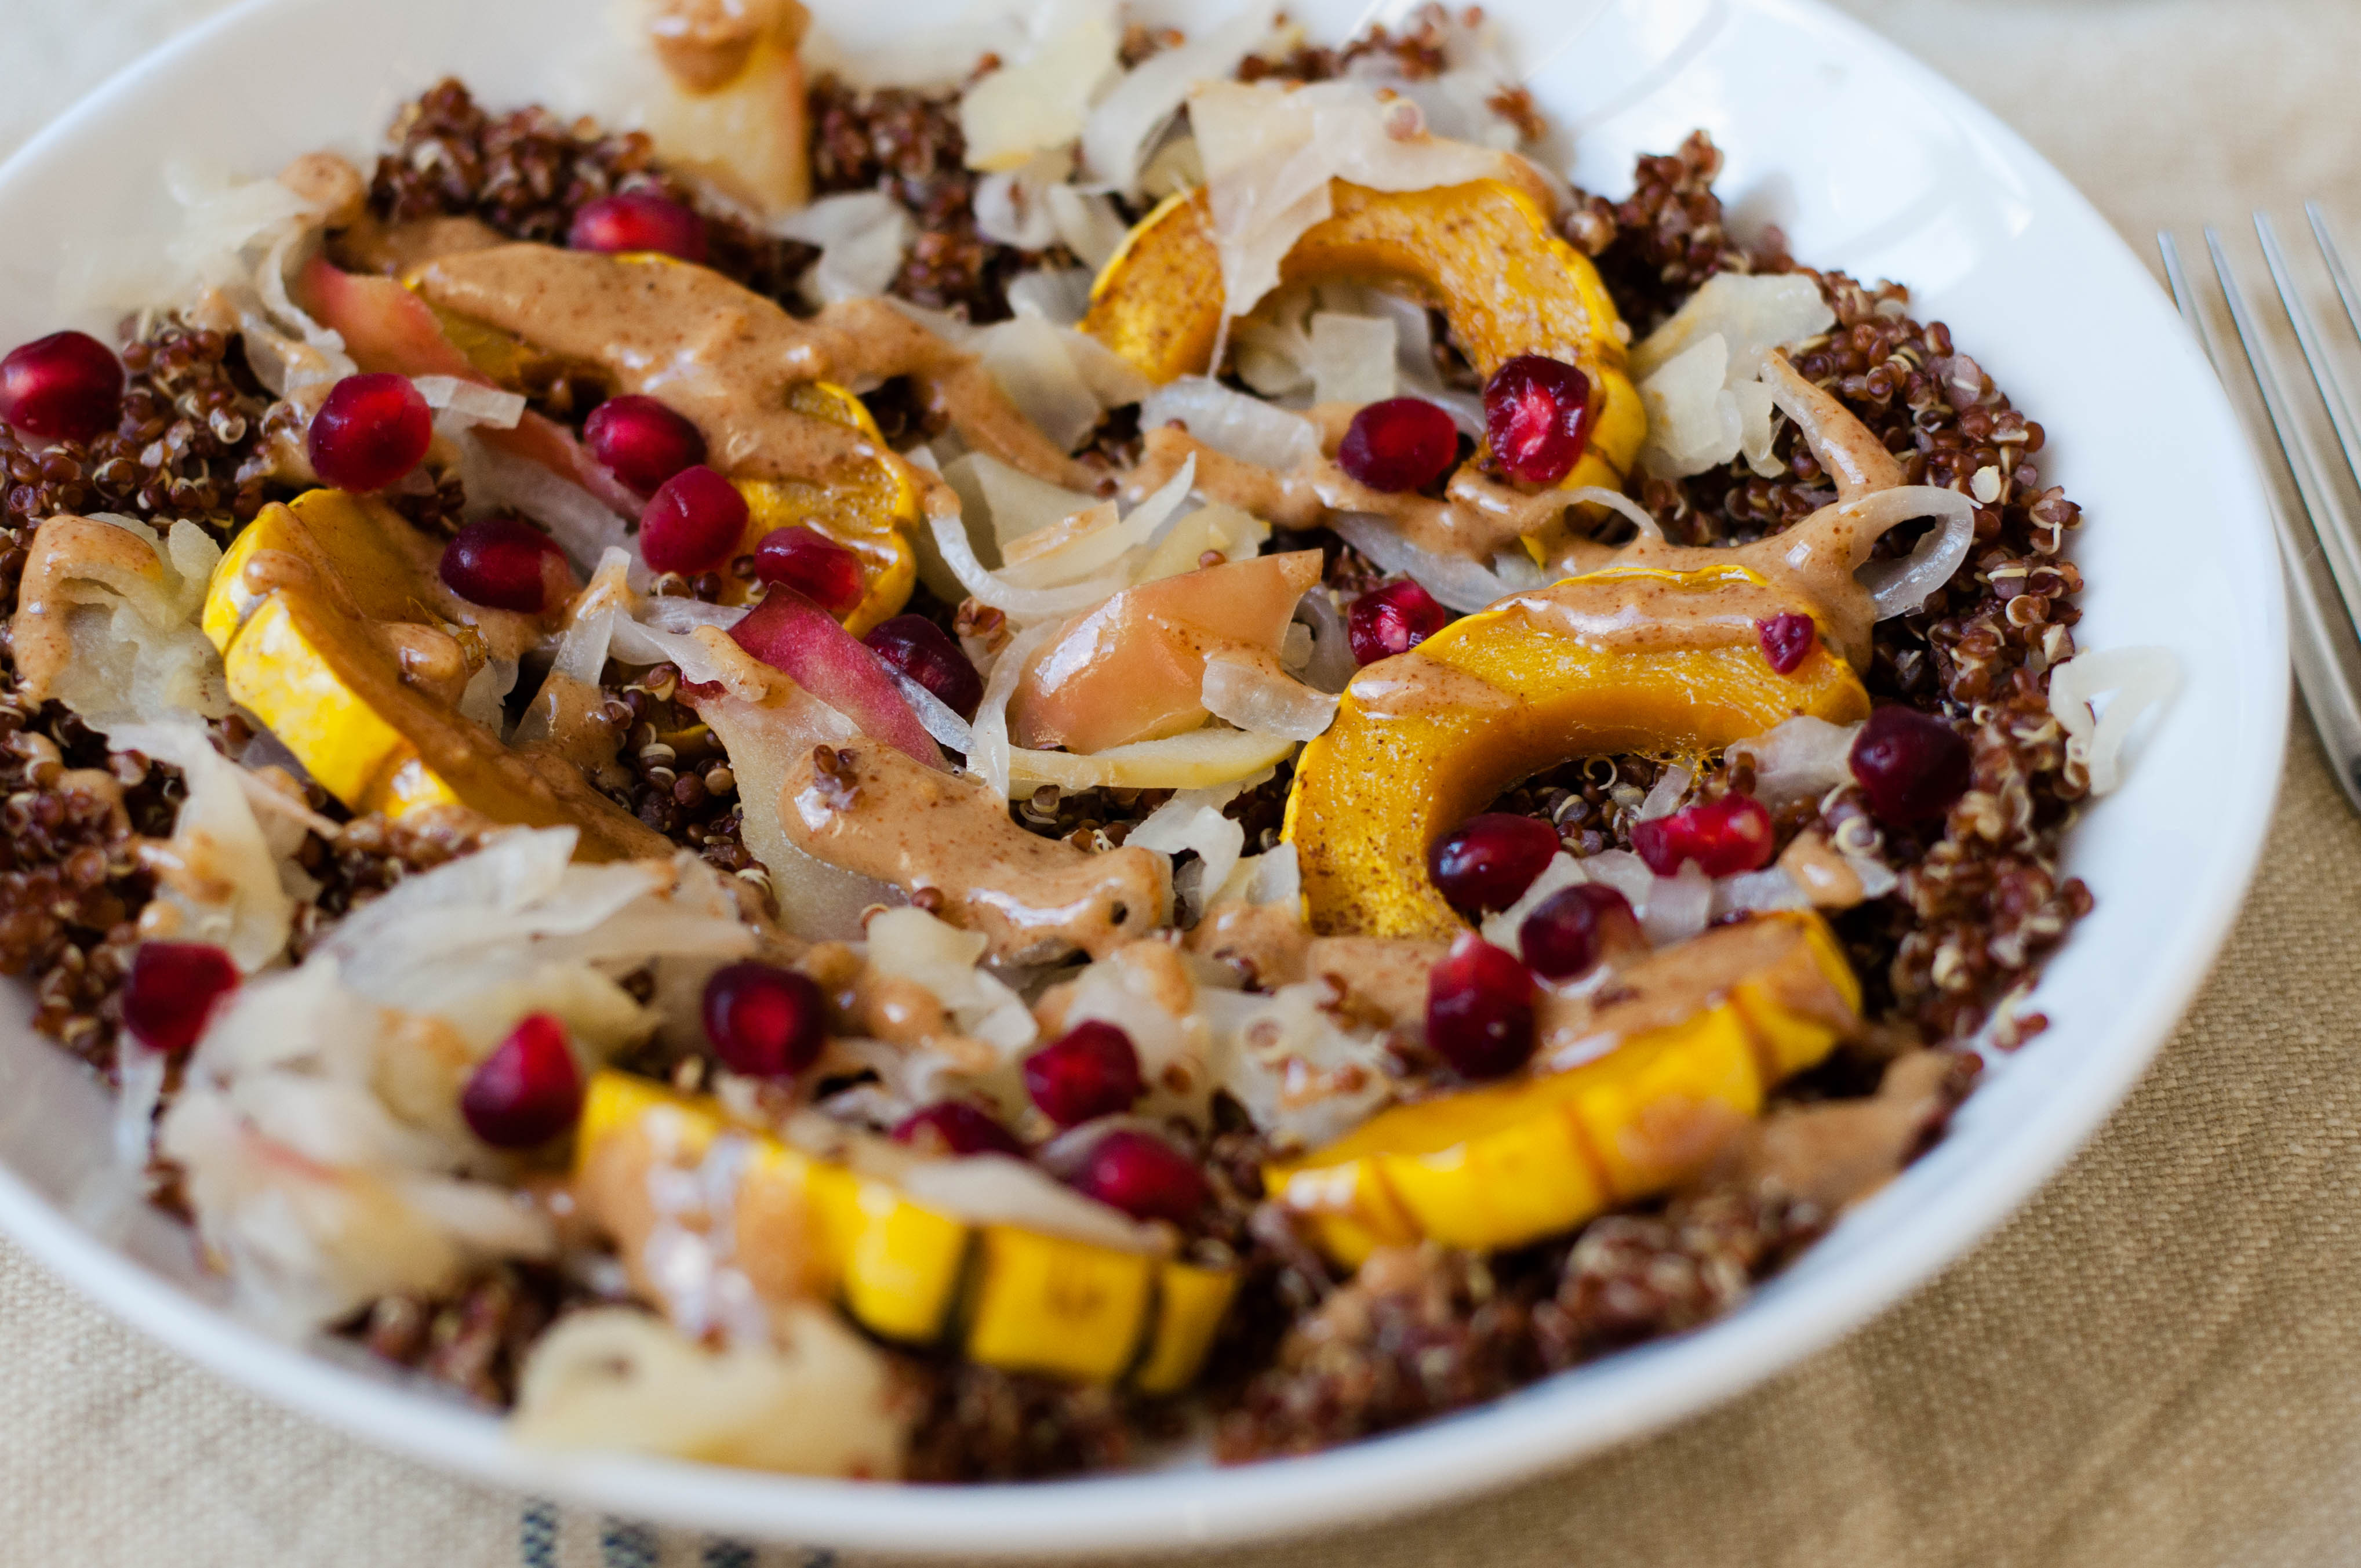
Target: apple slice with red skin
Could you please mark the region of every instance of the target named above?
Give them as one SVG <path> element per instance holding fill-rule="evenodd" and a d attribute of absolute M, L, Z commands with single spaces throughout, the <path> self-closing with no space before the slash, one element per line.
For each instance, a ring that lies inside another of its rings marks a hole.
<path fill-rule="evenodd" d="M 346 272 L 316 254 L 300 273 L 294 292 L 301 306 L 344 338 L 346 349 L 362 370 L 416 376 L 444 375 L 483 387 L 496 387 L 445 334 L 432 308 L 394 278 Z M 636 518 L 646 502 L 597 460 L 565 427 L 528 409 L 512 430 L 479 428 L 478 437 L 509 455 L 532 461 L 590 492 L 607 507 L 628 518 Z"/>
<path fill-rule="evenodd" d="M 933 768 L 949 770 L 943 755 L 877 655 L 813 601 L 791 588 L 775 586 L 729 633 L 750 656 L 789 676 L 805 690 L 838 709 L 864 733 Z"/>

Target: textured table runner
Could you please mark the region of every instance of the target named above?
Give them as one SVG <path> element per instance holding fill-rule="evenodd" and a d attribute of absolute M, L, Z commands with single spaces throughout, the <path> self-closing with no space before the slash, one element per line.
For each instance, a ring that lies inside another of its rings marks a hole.
<path fill-rule="evenodd" d="M 2217 973 L 2150 1075 L 2088 1150 L 1993 1238 L 1900 1308 L 1750 1395 L 1665 1434 L 1495 1496 L 1365 1531 L 1187 1560 L 1228 1568 L 1405 1568 L 1440 1563 L 1896 1565 L 2322 1563 L 2349 1561 L 2361 1536 L 2361 837 L 2301 721 L 2262 873 Z M 345 1568 L 863 1568 L 884 1558 L 714 1542 L 533 1505 L 387 1457 L 229 1387 L 115 1324 L 0 1243 L 0 1536 L 11 1563 L 203 1568 L 315 1563 Z M 2091 194 L 2145 255 L 2155 225 L 2321 196 L 2348 223 L 2361 221 L 2361 120 L 2352 106 L 2361 5 L 2324 0 L 1844 0 L 1994 106 Z M 0 0 L 0 154 L 112 64 L 219 0 Z"/>

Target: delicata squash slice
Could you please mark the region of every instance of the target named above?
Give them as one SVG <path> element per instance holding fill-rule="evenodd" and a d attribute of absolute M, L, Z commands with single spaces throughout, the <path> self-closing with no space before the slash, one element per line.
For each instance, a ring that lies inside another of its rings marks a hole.
<path fill-rule="evenodd" d="M 705 1158 L 725 1136 L 743 1141 L 729 1209 L 737 1233 L 729 1243 L 756 1289 L 780 1298 L 807 1293 L 834 1297 L 855 1320 L 882 1337 L 913 1344 L 950 1343 L 985 1365 L 1097 1382 L 1126 1381 L 1147 1394 L 1174 1393 L 1194 1378 L 1237 1286 L 1235 1272 L 1194 1266 L 1160 1255 L 1147 1233 L 1103 1209 L 1102 1229 L 1139 1232 L 1131 1248 L 1060 1235 L 1016 1223 L 974 1223 L 931 1208 L 885 1177 L 855 1168 L 862 1152 L 848 1146 L 845 1160 L 816 1158 L 769 1135 L 735 1130 L 714 1101 L 676 1094 L 644 1080 L 610 1070 L 592 1079 L 577 1141 L 577 1185 L 594 1215 L 636 1252 L 659 1222 L 646 1207 L 654 1168 Z M 1033 1174 L 994 1156 L 1009 1177 Z"/>
<path fill-rule="evenodd" d="M 572 762 L 555 754 L 511 747 L 457 710 L 463 689 L 492 657 L 515 658 L 532 641 L 534 618 L 468 605 L 434 581 L 431 543 L 381 501 L 321 488 L 266 510 L 239 535 L 214 572 L 203 609 L 202 629 L 222 655 L 230 696 L 262 721 L 321 786 L 355 811 L 383 811 L 395 818 L 431 806 L 459 804 L 500 822 L 579 828 L 579 854 L 596 861 L 669 853 L 670 844 L 595 791 Z"/>
<path fill-rule="evenodd" d="M 1312 1156 L 1267 1168 L 1266 1185 L 1281 1204 L 1306 1219 L 1325 1251 L 1353 1267 L 1378 1247 L 1428 1241 L 1488 1251 L 1568 1231 L 1604 1210 L 1651 1196 L 1698 1172 L 1739 1124 L 1756 1117 L 1771 1087 L 1817 1062 L 1857 1023 L 1861 993 L 1829 929 L 1816 914 L 1788 911 L 1713 929 L 1618 970 L 1611 1000 L 1594 1003 L 1551 997 L 1543 1009 L 1543 1055 L 1532 1077 L 1389 1109 Z M 1595 1052 L 1603 1039 L 1612 1047 L 1565 1071 L 1545 1071 L 1550 1054 Z"/>
<path fill-rule="evenodd" d="M 1280 265 L 1282 281 L 1353 280 L 1403 293 L 1444 313 L 1482 377 L 1518 355 L 1541 354 L 1575 363 L 1591 380 L 1600 401 L 1587 450 L 1563 484 L 1619 488 L 1646 433 L 1646 417 L 1627 369 L 1623 325 L 1591 262 L 1554 235 L 1534 193 L 1501 179 L 1411 192 L 1377 192 L 1339 180 L 1332 183 L 1334 214 L 1303 233 Z M 1137 225 L 1098 277 L 1083 327 L 1159 383 L 1206 370 L 1221 325 L 1224 295 L 1207 198 L 1202 192 L 1172 196 Z"/>

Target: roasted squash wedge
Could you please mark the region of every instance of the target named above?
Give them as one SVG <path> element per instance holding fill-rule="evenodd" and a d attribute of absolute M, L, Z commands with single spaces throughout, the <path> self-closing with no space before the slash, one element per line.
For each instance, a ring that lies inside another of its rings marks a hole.
<path fill-rule="evenodd" d="M 601 1161 L 627 1161 L 626 1179 L 645 1187 L 645 1168 L 658 1148 L 671 1157 L 697 1157 L 717 1138 L 734 1130 L 751 1144 L 732 1201 L 741 1266 L 758 1280 L 780 1271 L 743 1217 L 796 1211 L 808 1215 L 810 1229 L 795 1236 L 803 1256 L 788 1268 L 794 1286 L 834 1297 L 857 1321 L 883 1337 L 916 1344 L 949 1343 L 981 1364 L 1094 1382 L 1124 1381 L 1151 1395 L 1178 1391 L 1196 1376 L 1236 1287 L 1234 1274 L 1002 1223 L 972 1224 L 925 1207 L 885 1180 L 796 1151 L 769 1135 L 733 1128 L 716 1104 L 627 1074 L 603 1071 L 592 1080 L 577 1136 L 577 1185 L 593 1205 L 612 1185 Z"/>
<path fill-rule="evenodd" d="M 1618 488 L 1646 433 L 1645 413 L 1626 370 L 1624 334 L 1617 311 L 1590 261 L 1553 233 L 1543 209 L 1531 194 L 1503 181 L 1485 180 L 1454 187 L 1386 193 L 1338 181 L 1333 183 L 1334 214 L 1299 238 L 1280 268 L 1282 280 L 1350 280 L 1405 294 L 1444 313 L 1482 376 L 1519 354 L 1540 353 L 1575 363 L 1590 377 L 1600 401 L 1588 451 L 1563 483 Z M 1143 219 L 1098 276 L 1083 327 L 1159 383 L 1207 369 L 1222 318 L 1224 296 L 1207 198 L 1202 192 L 1170 198 Z"/>
<path fill-rule="evenodd" d="M 917 524 L 918 502 L 915 488 L 899 466 L 881 461 L 862 465 L 856 472 L 822 484 L 800 480 L 738 480 L 736 486 L 748 501 L 751 520 L 739 554 L 752 553 L 763 535 L 786 526 L 806 525 L 851 550 L 862 565 L 863 597 L 842 620 L 856 638 L 903 609 L 916 584 L 917 557 L 907 532 Z M 854 429 L 882 450 L 885 444 L 865 405 L 854 394 L 830 382 L 796 383 L 786 396 L 790 409 Z M 753 585 L 730 578 L 725 583 L 721 603 L 743 603 Z"/>
<path fill-rule="evenodd" d="M 266 509 L 236 539 L 216 569 L 203 610 L 202 627 L 223 656 L 230 695 L 287 746 L 316 783 L 351 808 L 399 816 L 434 805 L 460 804 L 500 822 L 579 828 L 579 853 L 595 860 L 671 853 L 671 844 L 597 794 L 570 762 L 515 751 L 456 712 L 455 687 L 483 664 L 502 612 L 486 612 L 477 624 L 452 620 L 427 578 L 426 542 L 381 502 L 324 488 Z"/>
<path fill-rule="evenodd" d="M 1602 1211 L 1650 1196 L 1696 1172 L 1736 1125 L 1756 1115 L 1770 1087 L 1822 1058 L 1857 1016 L 1861 993 L 1830 931 L 1815 914 L 1774 914 L 1711 931 L 1646 958 L 1616 979 L 1633 992 L 1633 1003 L 1604 1008 L 1570 1031 L 1587 1043 L 1607 1038 L 1613 1048 L 1576 1068 L 1383 1111 L 1343 1139 L 1304 1158 L 1268 1167 L 1265 1183 L 1279 1202 L 1302 1217 L 1325 1252 L 1352 1266 L 1378 1247 L 1431 1241 L 1480 1251 L 1512 1246 L 1568 1231 Z M 1667 1022 L 1656 991 L 1690 1003 Z"/>
<path fill-rule="evenodd" d="M 1756 607 L 1767 585 L 1742 566 L 1650 573 L 1675 606 L 1657 611 L 1668 627 L 1716 627 L 1721 633 L 1685 647 L 1676 630 L 1662 647 L 1606 647 L 1571 629 L 1576 612 L 1632 574 L 1607 571 L 1524 594 L 1450 625 L 1409 652 L 1363 668 L 1345 691 L 1334 724 L 1301 754 L 1283 830 L 1299 853 L 1308 924 L 1321 934 L 1449 938 L 1464 925 L 1430 880 L 1426 864 L 1430 844 L 1520 779 L 1570 758 L 1598 753 L 1696 754 L 1716 750 L 1801 714 L 1842 723 L 1866 718 L 1870 705 L 1858 675 L 1823 642 L 1790 674 L 1772 670 L 1742 615 L 1734 623 L 1714 607 L 1724 597 Z"/>

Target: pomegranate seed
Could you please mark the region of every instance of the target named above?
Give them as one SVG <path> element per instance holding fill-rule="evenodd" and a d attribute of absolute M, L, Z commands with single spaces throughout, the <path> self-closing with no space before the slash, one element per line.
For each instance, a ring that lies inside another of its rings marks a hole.
<path fill-rule="evenodd" d="M 124 1025 L 139 1043 L 155 1052 L 176 1053 L 189 1049 L 200 1036 L 215 1003 L 239 986 L 242 977 L 226 951 L 211 944 L 150 941 L 137 947 L 123 990 L 121 1004 Z"/>
<path fill-rule="evenodd" d="M 1180 1225 L 1191 1220 L 1209 1199 L 1210 1189 L 1201 1169 L 1190 1157 L 1157 1135 L 1137 1130 L 1117 1129 L 1096 1140 L 1071 1182 L 1078 1190 L 1140 1220 L 1161 1219 Z"/>
<path fill-rule="evenodd" d="M 1463 914 L 1503 909 L 1514 904 L 1560 850 L 1560 839 L 1553 827 L 1533 818 L 1489 812 L 1473 817 L 1435 842 L 1428 853 L 1429 871 L 1437 888 Z"/>
<path fill-rule="evenodd" d="M 124 371 L 114 355 L 97 340 L 81 332 L 60 332 L 22 345 L 0 359 L 0 421 L 42 438 L 86 441 L 113 427 L 118 415 L 125 382 Z"/>
<path fill-rule="evenodd" d="M 1899 705 L 1875 708 L 1857 737 L 1849 754 L 1850 769 L 1865 794 L 1872 814 L 1889 826 L 1909 827 L 1939 820 L 1969 786 L 1972 754 L 1968 741 L 1944 720 Z"/>
<path fill-rule="evenodd" d="M 1817 645 L 1817 627 L 1809 616 L 1798 613 L 1787 613 L 1757 622 L 1758 640 L 1766 661 L 1776 674 L 1788 674 L 1796 670 Z"/>
<path fill-rule="evenodd" d="M 382 489 L 401 480 L 424 458 L 433 438 L 433 415 L 423 396 L 407 378 L 395 374 L 375 373 L 346 377 L 333 388 L 309 428 L 307 448 L 313 468 L 325 484 L 358 494 Z"/>
<path fill-rule="evenodd" d="M 461 1095 L 460 1107 L 467 1124 L 483 1142 L 498 1148 L 519 1149 L 535 1146 L 571 1128 L 579 1118 L 584 1096 L 583 1078 L 561 1022 L 550 1014 L 537 1014 L 527 1016 L 475 1070 Z"/>
<path fill-rule="evenodd" d="M 930 1146 L 956 1157 L 994 1152 L 1025 1158 L 1027 1150 L 1016 1135 L 989 1113 L 963 1102 L 945 1101 L 924 1107 L 896 1124 L 891 1135 L 895 1141 L 925 1148 Z"/>
<path fill-rule="evenodd" d="M 695 424 L 653 399 L 635 394 L 609 399 L 591 412 L 585 424 L 585 441 L 593 457 L 639 495 L 650 496 L 668 479 L 688 466 L 703 462 L 707 455 L 706 443 Z"/>
<path fill-rule="evenodd" d="M 719 565 L 733 554 L 747 527 L 749 510 L 745 499 L 729 481 L 710 467 L 693 465 L 664 482 L 642 514 L 640 546 L 645 563 L 655 571 L 697 574 Z"/>
<path fill-rule="evenodd" d="M 864 589 L 860 558 L 849 548 L 807 526 L 795 525 L 777 529 L 763 536 L 753 554 L 755 575 L 765 583 L 790 587 L 840 618 L 860 603 Z"/>
<path fill-rule="evenodd" d="M 1338 449 L 1337 462 L 1350 478 L 1371 488 L 1389 492 L 1419 491 L 1440 479 L 1453 466 L 1457 455 L 1458 431 L 1447 412 L 1437 406 L 1418 398 L 1401 397 L 1366 405 L 1356 413 Z"/>
<path fill-rule="evenodd" d="M 1620 892 L 1599 883 L 1579 883 L 1559 891 L 1535 907 L 1520 927 L 1519 940 L 1527 967 L 1546 980 L 1567 980 L 1587 971 L 1610 951 L 1644 949 L 1646 943 L 1631 905 Z"/>
<path fill-rule="evenodd" d="M 545 608 L 549 592 L 544 564 L 559 554 L 555 542 L 530 524 L 512 517 L 494 516 L 463 527 L 444 551 L 437 569 L 442 582 L 459 597 L 474 604 L 536 615 Z"/>
<path fill-rule="evenodd" d="M 874 628 L 863 641 L 886 663 L 929 692 L 964 719 L 972 720 L 983 691 L 983 679 L 956 642 L 936 624 L 920 615 L 909 614 L 892 618 Z"/>
<path fill-rule="evenodd" d="M 708 254 L 706 222 L 693 210 L 660 193 L 645 190 L 626 192 L 589 203 L 578 210 L 569 230 L 567 243 L 571 248 L 601 252 L 657 252 L 690 262 L 704 263 Z"/>
<path fill-rule="evenodd" d="M 1658 876 L 1675 875 L 1683 863 L 1694 861 L 1708 876 L 1719 877 L 1759 869 L 1770 863 L 1776 843 L 1769 810 L 1750 795 L 1730 795 L 1635 825 L 1631 832 L 1634 850 Z"/>
<path fill-rule="evenodd" d="M 1348 641 L 1357 663 L 1365 665 L 1411 650 L 1442 629 L 1452 619 L 1449 612 L 1412 579 L 1403 578 L 1357 597 L 1347 610 Z"/>
<path fill-rule="evenodd" d="M 1593 417 L 1590 379 L 1576 367 L 1546 356 L 1522 355 L 1506 361 L 1488 379 L 1483 392 L 1488 443 L 1494 456 L 1513 478 L 1538 485 L 1555 485 L 1572 470 L 1585 451 Z"/>
<path fill-rule="evenodd" d="M 1096 1117 L 1127 1111 L 1145 1091 L 1138 1058 L 1129 1036 L 1117 1025 L 1092 1019 L 1077 1025 L 1060 1038 L 1032 1054 L 1023 1063 L 1023 1078 L 1032 1102 L 1060 1127 L 1070 1127 Z"/>
<path fill-rule="evenodd" d="M 1532 974 L 1515 956 L 1488 943 L 1472 931 L 1464 931 L 1430 972 L 1426 1018 L 1427 1044 L 1462 1076 L 1473 1080 L 1502 1077 L 1522 1067 L 1534 1051 Z"/>
<path fill-rule="evenodd" d="M 721 1062 L 732 1071 L 751 1077 L 773 1079 L 791 1077 L 817 1061 L 825 1041 L 826 1006 L 820 988 L 804 974 L 749 959 L 727 965 L 709 977 L 702 994 L 702 1020 L 705 1032 Z"/>

